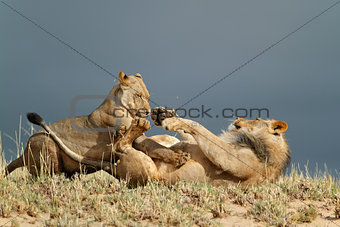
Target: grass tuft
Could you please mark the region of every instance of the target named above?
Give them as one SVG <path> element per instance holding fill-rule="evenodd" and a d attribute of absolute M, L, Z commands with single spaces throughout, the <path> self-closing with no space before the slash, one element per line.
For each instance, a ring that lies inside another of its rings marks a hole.
<path fill-rule="evenodd" d="M 298 209 L 296 214 L 294 216 L 293 214 L 292 220 L 300 224 L 303 223 L 309 223 L 316 219 L 317 215 L 317 212 L 315 206 L 311 204 L 306 205 L 308 206 L 303 206 L 299 208 Z"/>

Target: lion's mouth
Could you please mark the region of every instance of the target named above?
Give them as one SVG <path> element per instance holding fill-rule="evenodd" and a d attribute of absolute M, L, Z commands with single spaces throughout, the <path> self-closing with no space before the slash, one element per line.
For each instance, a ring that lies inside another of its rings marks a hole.
<path fill-rule="evenodd" d="M 138 111 L 136 114 L 137 117 L 140 117 L 145 118 L 149 116 L 150 115 L 150 111 Z"/>

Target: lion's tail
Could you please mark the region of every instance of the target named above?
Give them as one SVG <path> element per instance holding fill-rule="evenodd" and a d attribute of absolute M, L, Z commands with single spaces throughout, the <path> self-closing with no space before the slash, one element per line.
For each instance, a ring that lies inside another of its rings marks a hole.
<path fill-rule="evenodd" d="M 40 126 L 43 127 L 44 121 L 42 117 L 36 113 L 27 113 L 27 119 L 32 123 Z"/>

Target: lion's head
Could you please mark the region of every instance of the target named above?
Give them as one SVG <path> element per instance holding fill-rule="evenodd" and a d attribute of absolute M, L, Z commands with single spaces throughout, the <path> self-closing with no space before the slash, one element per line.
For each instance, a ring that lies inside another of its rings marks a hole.
<path fill-rule="evenodd" d="M 272 135 L 277 136 L 283 135 L 284 132 L 288 129 L 288 125 L 287 123 L 283 121 L 271 120 L 264 120 L 260 118 L 258 118 L 255 120 L 250 120 L 242 118 L 237 118 L 230 126 L 229 131 L 242 130 L 246 130 L 250 132 L 253 131 L 260 130 L 264 130 L 268 132 L 268 133 Z"/>
<path fill-rule="evenodd" d="M 290 150 L 286 139 L 283 133 L 288 129 L 288 125 L 285 121 L 269 120 L 265 120 L 258 118 L 255 120 L 250 120 L 242 118 L 237 118 L 228 128 L 229 133 L 223 132 L 222 135 L 223 138 L 235 144 L 248 147 L 253 150 L 260 160 L 268 162 L 270 164 L 274 164 L 282 169 L 288 166 L 290 162 Z"/>
<path fill-rule="evenodd" d="M 120 101 L 121 101 L 122 106 L 126 108 L 132 116 L 147 117 L 150 113 L 151 109 L 149 103 L 149 99 L 150 95 L 143 81 L 141 74 L 137 73 L 138 74 L 128 76 L 124 73 L 120 71 L 119 76 L 120 87 L 122 92 Z"/>

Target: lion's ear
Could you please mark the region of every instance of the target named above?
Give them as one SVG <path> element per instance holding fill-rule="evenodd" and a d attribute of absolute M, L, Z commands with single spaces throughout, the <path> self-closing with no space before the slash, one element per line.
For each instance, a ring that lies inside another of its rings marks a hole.
<path fill-rule="evenodd" d="M 119 74 L 119 80 L 120 84 L 127 86 L 128 85 L 127 82 L 128 77 L 124 72 L 120 71 Z"/>
<path fill-rule="evenodd" d="M 273 122 L 272 123 L 272 127 L 274 131 L 274 133 L 280 134 L 284 132 L 288 129 L 288 124 L 286 122 L 282 121 L 275 121 Z"/>

